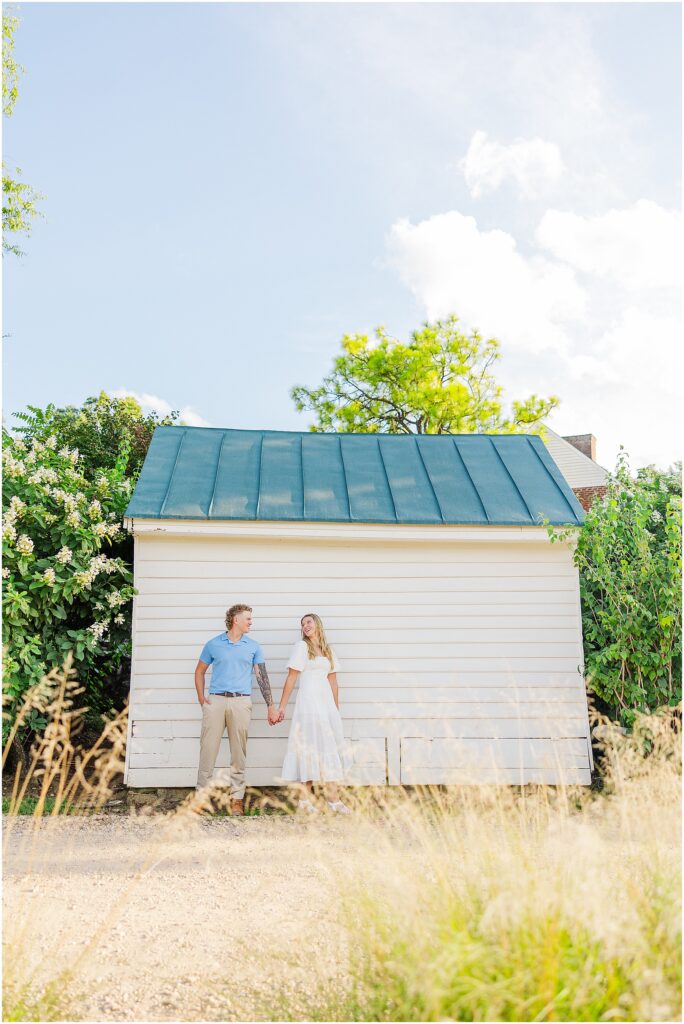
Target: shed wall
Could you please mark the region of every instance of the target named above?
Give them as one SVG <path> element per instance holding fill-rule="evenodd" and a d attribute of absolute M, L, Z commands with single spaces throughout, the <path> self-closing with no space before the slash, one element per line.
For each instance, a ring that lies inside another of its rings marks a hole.
<path fill-rule="evenodd" d="M 320 614 L 340 659 L 340 708 L 354 758 L 353 780 L 359 783 L 590 782 L 587 704 L 584 685 L 577 573 L 567 546 L 500 542 L 316 540 L 146 534 L 136 537 L 134 635 L 130 735 L 127 753 L 127 783 L 132 786 L 193 786 L 196 780 L 201 716 L 192 676 L 204 641 L 222 630 L 226 606 L 243 600 L 254 608 L 253 634 L 264 650 L 276 701 L 280 696 L 291 646 L 298 637 L 299 617 L 311 610 Z M 283 726 L 268 727 L 262 697 L 255 685 L 246 777 L 249 785 L 273 785 L 282 764 L 293 703 Z M 229 764 L 228 745 L 224 739 L 216 768 Z"/>

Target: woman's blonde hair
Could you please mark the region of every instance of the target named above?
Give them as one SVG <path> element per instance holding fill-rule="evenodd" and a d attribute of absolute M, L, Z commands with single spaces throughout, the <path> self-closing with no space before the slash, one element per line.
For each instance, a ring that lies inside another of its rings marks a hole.
<path fill-rule="evenodd" d="M 316 653 L 313 639 L 304 635 L 302 624 L 303 619 L 309 617 L 313 619 L 316 627 L 316 640 L 321 654 L 329 660 L 331 671 L 334 667 L 334 659 L 332 650 L 328 643 L 322 621 L 318 615 L 314 613 L 306 613 L 300 621 L 300 625 L 302 638 L 307 646 L 309 657 L 312 660 L 316 657 Z"/>

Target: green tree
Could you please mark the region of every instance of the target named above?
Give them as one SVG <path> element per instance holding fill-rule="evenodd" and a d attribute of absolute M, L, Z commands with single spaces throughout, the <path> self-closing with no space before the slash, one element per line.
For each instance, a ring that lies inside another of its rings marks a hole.
<path fill-rule="evenodd" d="M 35 217 L 39 215 L 38 203 L 44 197 L 28 184 L 20 180 L 21 168 L 16 168 L 12 173 L 3 160 L 2 169 L 3 201 L 2 211 L 3 253 L 10 253 L 19 256 L 24 254 L 17 243 L 10 240 L 10 236 L 21 234 L 29 234 Z M 17 17 L 3 13 L 2 22 L 3 35 L 2 44 L 2 79 L 3 115 L 7 117 L 12 116 L 18 95 L 18 84 L 20 75 L 24 69 L 14 58 L 15 32 L 20 21 Z"/>
<path fill-rule="evenodd" d="M 523 401 L 512 401 L 510 412 L 504 412 L 502 400 L 503 388 L 497 384 L 492 369 L 500 356 L 500 343 L 493 338 L 484 340 L 477 331 L 461 332 L 457 316 L 452 315 L 414 331 L 408 344 L 390 337 L 382 326 L 376 329 L 374 340 L 365 335 L 345 335 L 342 340 L 342 354 L 335 359 L 333 370 L 318 388 L 292 387 L 291 396 L 298 410 L 314 411 L 317 422 L 309 428 L 314 431 L 410 433 L 509 433 L 541 431 L 542 420 L 560 403 L 555 395 L 547 399 L 532 395 Z"/>
<path fill-rule="evenodd" d="M 625 724 L 630 724 L 636 711 L 649 712 L 663 705 L 678 705 L 682 697 L 681 655 L 682 651 L 682 537 L 681 464 L 663 473 L 651 466 L 639 471 L 634 479 L 630 473 L 627 456 L 621 451 L 615 472 L 609 479 L 606 495 L 593 501 L 578 536 L 574 557 L 580 576 L 585 665 L 589 689 L 611 708 Z M 548 527 L 551 540 L 570 537 L 569 532 Z"/>
<path fill-rule="evenodd" d="M 3 431 L 3 639 L 4 657 L 3 690 L 6 731 L 25 691 L 51 669 L 62 665 L 68 651 L 73 651 L 74 664 L 85 691 L 84 700 L 92 708 L 101 712 L 119 703 L 123 694 L 117 674 L 130 655 L 130 621 L 133 576 L 128 562 L 111 554 L 121 534 L 121 520 L 133 487 L 125 472 L 125 452 L 112 469 L 102 469 L 96 479 L 87 479 L 82 473 L 80 456 L 77 450 L 59 446 L 54 435 L 44 442 L 35 438 L 30 444 Z"/>
<path fill-rule="evenodd" d="M 170 425 L 177 421 L 179 414 L 175 410 L 162 419 L 156 413 L 144 414 L 138 402 L 132 397 L 116 398 L 102 392 L 97 396 L 88 397 L 81 406 L 69 406 L 58 408 L 51 404 L 43 409 L 28 405 L 28 411 L 15 413 L 15 417 L 23 423 L 15 430 L 29 443 L 35 440 L 46 442 L 48 438 L 55 436 L 58 446 L 74 447 L 79 450 L 81 471 L 86 478 L 92 479 L 104 469 L 112 469 L 116 465 L 122 445 L 126 446 L 128 457 L 125 470 L 127 476 L 137 480 L 156 425 Z"/>

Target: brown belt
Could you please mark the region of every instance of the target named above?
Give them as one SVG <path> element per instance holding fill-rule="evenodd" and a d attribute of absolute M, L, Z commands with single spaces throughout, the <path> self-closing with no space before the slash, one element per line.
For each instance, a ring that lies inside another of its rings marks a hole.
<path fill-rule="evenodd" d="M 232 692 L 227 691 L 225 692 L 220 692 L 212 695 L 213 696 L 235 697 L 246 696 L 250 696 L 247 694 Z M 209 695 L 211 698 L 212 694 L 210 693 Z"/>

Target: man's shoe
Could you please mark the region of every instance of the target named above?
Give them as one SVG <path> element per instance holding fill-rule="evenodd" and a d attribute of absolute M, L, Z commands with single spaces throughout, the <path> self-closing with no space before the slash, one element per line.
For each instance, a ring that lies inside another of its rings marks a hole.
<path fill-rule="evenodd" d="M 231 799 L 231 814 L 236 815 L 244 815 L 244 799 Z"/>

